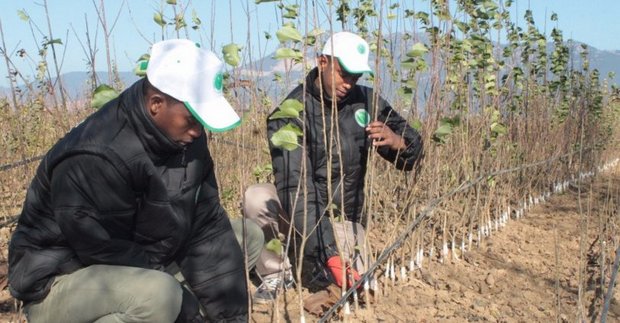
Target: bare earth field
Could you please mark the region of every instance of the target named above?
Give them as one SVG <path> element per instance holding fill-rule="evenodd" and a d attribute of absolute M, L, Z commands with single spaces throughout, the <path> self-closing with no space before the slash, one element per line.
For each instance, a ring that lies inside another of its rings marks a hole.
<path fill-rule="evenodd" d="M 406 279 L 394 282 L 381 281 L 380 293 L 369 307 L 359 309 L 343 319 L 352 322 L 551 322 L 599 321 L 602 308 L 602 298 L 607 289 L 597 289 L 602 272 L 597 260 L 602 256 L 613 260 L 613 254 L 601 255 L 601 244 L 617 242 L 619 237 L 607 236 L 604 242 L 598 239 L 602 217 L 598 214 L 609 213 L 607 220 L 617 233 L 620 222 L 620 168 L 599 175 L 593 182 L 581 185 L 581 199 L 578 195 L 578 188 L 573 186 L 565 193 L 553 196 L 543 204 L 533 208 L 522 219 L 510 221 L 507 226 L 481 242 L 480 247 L 466 253 L 458 259 L 442 264 L 437 261 L 426 261 L 424 268 L 417 270 Z M 299 322 L 299 301 L 295 290 L 289 290 L 280 298 L 275 311 L 273 305 L 254 305 L 252 322 Z M 2 227 L 0 234 L 2 253 L 0 273 L 0 322 L 20 322 L 20 315 L 15 311 L 16 303 L 6 291 L 6 245 L 9 235 L 8 229 Z M 615 287 L 607 322 L 620 322 L 620 288 Z M 306 321 L 316 321 L 316 317 L 306 314 Z M 604 276 L 609 278 L 609 265 Z M 579 271 L 581 263 L 585 270 Z M 608 209 L 600 208 L 604 203 Z"/>
<path fill-rule="evenodd" d="M 600 243 L 597 239 L 599 224 L 598 210 L 594 205 L 608 198 L 615 211 L 612 222 L 620 226 L 620 170 L 617 166 L 615 171 L 609 171 L 598 176 L 592 185 L 592 193 L 589 184 L 582 185 L 581 202 L 585 214 L 588 208 L 588 194 L 593 202 L 589 218 L 580 216 L 578 201 L 578 188 L 573 186 L 563 194 L 554 196 L 544 204 L 533 208 L 521 219 L 509 222 L 507 226 L 482 241 L 480 247 L 464 254 L 461 259 L 442 264 L 437 261 L 427 262 L 425 268 L 416 271 L 405 280 L 383 283 L 382 291 L 370 308 L 354 311 L 345 321 L 360 322 L 554 322 L 599 321 L 602 308 L 602 292 L 595 287 L 601 273 L 596 261 L 600 254 Z M 278 313 L 274 314 L 272 307 L 265 305 L 255 305 L 252 321 L 257 322 L 286 321 L 299 322 L 299 307 L 296 291 L 288 291 L 278 305 Z M 620 288 L 616 286 L 607 321 L 620 323 Z M 582 264 L 586 264 L 581 279 L 579 272 L 581 227 L 588 226 L 588 235 L 585 240 Z M 313 321 L 317 318 L 307 314 L 306 321 Z M 579 304 L 580 280 L 583 297 Z M 609 236 L 607 243 L 619 238 Z"/>

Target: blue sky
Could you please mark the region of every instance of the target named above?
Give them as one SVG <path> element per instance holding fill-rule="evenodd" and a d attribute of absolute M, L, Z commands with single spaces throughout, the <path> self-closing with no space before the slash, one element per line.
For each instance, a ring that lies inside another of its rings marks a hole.
<path fill-rule="evenodd" d="M 177 0 L 181 4 L 189 4 L 185 18 L 190 23 L 193 9 L 202 21 L 202 28 L 198 31 L 188 30 L 188 38 L 202 43 L 203 47 L 213 49 L 220 57 L 222 45 L 234 42 L 245 46 L 244 55 L 249 56 L 248 48 L 252 48 L 251 58 L 256 59 L 278 47 L 274 32 L 282 25 L 275 2 L 257 4 L 252 0 L 211 1 L 207 0 Z M 523 23 L 523 13 L 528 7 L 533 10 L 536 25 L 548 34 L 556 23 L 548 19 L 553 11 L 559 15 L 558 27 L 563 31 L 565 39 L 571 38 L 604 50 L 620 50 L 620 24 L 617 17 L 620 12 L 620 0 L 515 0 L 511 10 L 513 22 L 518 13 L 519 21 Z M 121 71 L 129 71 L 138 57 L 147 52 L 151 43 L 162 38 L 162 31 L 153 21 L 153 14 L 162 8 L 168 20 L 173 16 L 172 7 L 159 0 L 104 0 L 108 24 L 112 24 L 123 3 L 118 20 L 111 33 L 112 55 Z M 94 38 L 97 17 L 92 0 L 47 0 L 54 38 L 60 38 L 64 45 L 57 47 L 59 56 L 66 52 L 61 72 L 87 71 L 86 57 L 79 42 L 86 42 L 85 15 L 88 20 L 92 42 Z M 34 22 L 47 34 L 47 24 L 42 0 L 0 0 L 0 21 L 4 30 L 6 49 L 12 54 L 11 58 L 23 74 L 31 78 L 36 73 L 37 49 L 36 42 L 41 43 L 42 36 L 35 30 L 37 41 L 33 38 L 29 25 L 18 17 L 17 10 L 25 10 Z M 98 45 L 97 70 L 106 70 L 104 41 L 100 28 L 96 41 Z M 428 7 L 428 0 L 388 1 L 388 5 L 400 1 L 401 9 L 412 4 L 417 11 Z M 8 86 L 6 64 L 0 59 L 0 86 Z M 319 25 L 325 30 L 330 30 L 324 7 L 319 9 Z M 15 52 L 23 48 L 32 60 L 18 57 Z M 303 7 L 306 1 L 283 0 L 285 4 L 299 3 Z M 165 38 L 173 38 L 176 34 L 170 29 Z M 273 36 L 270 41 L 264 38 L 265 31 Z M 101 0 L 93 0 L 98 6 Z M 47 58 L 51 64 L 51 52 Z M 180 36 L 185 38 L 185 33 L 181 32 Z"/>

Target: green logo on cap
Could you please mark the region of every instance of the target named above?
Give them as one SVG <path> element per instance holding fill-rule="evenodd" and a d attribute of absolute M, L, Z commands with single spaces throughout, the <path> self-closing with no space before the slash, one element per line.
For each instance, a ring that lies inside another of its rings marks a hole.
<path fill-rule="evenodd" d="M 366 110 L 362 109 L 357 109 L 354 114 L 355 120 L 360 127 L 366 127 L 369 123 L 370 119 L 370 115 L 369 114 Z"/>
<path fill-rule="evenodd" d="M 214 87 L 217 91 L 221 92 L 223 87 L 223 74 L 220 72 L 216 74 L 214 81 Z"/>
<path fill-rule="evenodd" d="M 359 44 L 357 48 L 357 50 L 360 54 L 364 54 L 366 50 L 366 46 L 365 48 L 364 44 Z"/>

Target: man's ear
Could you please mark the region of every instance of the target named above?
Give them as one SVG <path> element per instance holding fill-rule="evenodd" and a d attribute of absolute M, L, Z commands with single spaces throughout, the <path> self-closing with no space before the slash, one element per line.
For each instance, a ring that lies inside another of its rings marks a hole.
<path fill-rule="evenodd" d="M 324 55 L 319 55 L 317 58 L 317 65 L 321 71 L 326 67 L 329 62 L 328 58 Z"/>
<path fill-rule="evenodd" d="M 165 98 L 162 94 L 158 93 L 149 93 L 151 94 L 147 96 L 146 101 L 147 109 L 150 115 L 154 116 L 161 112 L 161 111 L 164 107 L 165 103 Z"/>

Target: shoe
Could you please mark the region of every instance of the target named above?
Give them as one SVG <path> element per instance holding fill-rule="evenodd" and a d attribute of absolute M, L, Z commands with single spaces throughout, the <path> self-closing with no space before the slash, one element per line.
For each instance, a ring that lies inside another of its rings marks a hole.
<path fill-rule="evenodd" d="M 278 293 L 282 288 L 287 289 L 292 288 L 294 284 L 294 280 L 291 272 L 289 271 L 283 273 L 277 273 L 268 275 L 262 278 L 262 282 L 259 286 L 254 294 L 253 299 L 255 303 L 263 304 L 273 302 L 276 298 Z"/>

